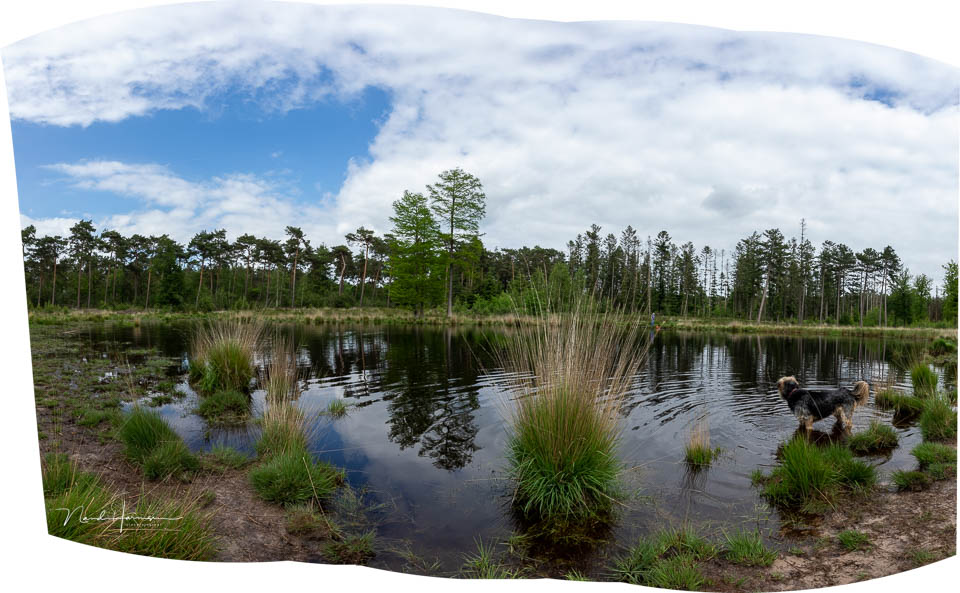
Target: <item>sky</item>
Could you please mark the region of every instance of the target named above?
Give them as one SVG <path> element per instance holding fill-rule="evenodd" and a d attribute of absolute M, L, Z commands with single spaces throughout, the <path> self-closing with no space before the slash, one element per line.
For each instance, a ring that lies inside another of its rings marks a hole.
<path fill-rule="evenodd" d="M 615 235 L 630 223 L 643 237 L 666 229 L 676 241 L 731 250 L 740 238 L 771 227 L 799 237 L 801 217 L 815 246 L 830 238 L 858 250 L 893 245 L 911 271 L 942 279 L 942 264 L 957 256 L 958 68 L 909 53 L 865 43 L 797 34 L 737 32 L 703 27 L 637 22 L 560 23 L 513 19 L 442 9 L 399 7 L 332 7 L 244 3 L 184 5 L 141 10 L 80 22 L 22 41 L 2 50 L 11 119 L 22 225 L 34 224 L 39 232 L 64 234 L 81 217 L 123 233 L 169 234 L 182 242 L 203 229 L 226 228 L 231 239 L 245 232 L 280 239 L 287 224 L 300 226 L 314 243 L 336 244 L 361 225 L 388 233 L 391 204 L 406 190 L 421 191 L 444 170 L 459 166 L 481 178 L 488 199 L 482 239 L 489 248 L 538 244 L 559 249 L 594 222 Z"/>

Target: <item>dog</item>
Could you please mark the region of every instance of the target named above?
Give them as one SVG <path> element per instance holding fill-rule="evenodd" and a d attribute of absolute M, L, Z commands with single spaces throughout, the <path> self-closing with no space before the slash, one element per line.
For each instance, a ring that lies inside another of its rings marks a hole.
<path fill-rule="evenodd" d="M 832 415 L 836 417 L 843 428 L 850 429 L 853 425 L 852 419 L 855 409 L 867 402 L 869 395 L 869 384 L 863 380 L 853 383 L 853 390 L 843 387 L 826 390 L 810 390 L 801 388 L 793 375 L 779 379 L 777 383 L 778 391 L 800 423 L 807 431 L 811 431 L 814 422 Z"/>

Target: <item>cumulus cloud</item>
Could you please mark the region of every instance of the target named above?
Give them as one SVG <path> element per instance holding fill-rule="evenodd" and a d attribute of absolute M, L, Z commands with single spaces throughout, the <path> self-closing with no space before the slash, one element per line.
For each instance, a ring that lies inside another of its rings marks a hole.
<path fill-rule="evenodd" d="M 456 11 L 403 7 L 322 7 L 298 5 L 212 3 L 137 11 L 89 21 L 18 43 L 3 52 L 10 107 L 14 119 L 66 126 L 136 117 L 159 109 L 214 108 L 224 92 L 243 92 L 269 112 L 282 112 L 331 98 L 348 103 L 368 86 L 388 90 L 392 104 L 364 161 L 351 161 L 337 196 L 312 197 L 314 212 L 300 211 L 261 179 L 233 176 L 191 183 L 158 166 L 109 163 L 60 164 L 54 169 L 89 187 L 137 197 L 150 207 L 130 215 L 139 224 L 230 224 L 281 227 L 310 214 L 328 243 L 361 225 L 387 231 L 390 205 L 406 189 L 420 190 L 444 169 L 459 166 L 481 177 L 488 199 L 485 242 L 502 246 L 538 243 L 558 248 L 594 221 L 615 234 L 629 223 L 646 235 L 665 228 L 678 239 L 728 248 L 742 235 L 776 226 L 793 236 L 806 217 L 813 241 L 840 240 L 857 249 L 893 244 L 910 267 L 940 277 L 939 265 L 955 255 L 957 235 L 957 69 L 908 53 L 856 42 L 789 34 L 749 34 L 706 28 L 646 23 L 559 23 L 513 20 Z M 231 211 L 228 194 L 242 206 Z"/>

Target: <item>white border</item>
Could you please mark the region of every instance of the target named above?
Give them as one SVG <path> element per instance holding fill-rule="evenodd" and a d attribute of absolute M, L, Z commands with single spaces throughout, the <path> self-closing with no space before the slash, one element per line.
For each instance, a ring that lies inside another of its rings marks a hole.
<path fill-rule="evenodd" d="M 490 583 L 423 578 L 354 567 L 328 567 L 287 562 L 264 564 L 189 563 L 134 557 L 80 546 L 45 535 L 40 485 L 19 233 L 20 223 L 6 95 L 0 71 L 0 276 L 8 288 L 0 292 L 0 323 L 6 337 L 0 343 L 0 375 L 5 379 L 2 445 L 10 463 L 4 475 L 2 514 L 4 581 L 33 589 L 165 591 L 216 587 L 221 590 L 321 589 L 325 591 L 383 589 L 394 591 L 586 591 L 639 590 L 628 585 L 532 581 Z M 587 20 L 648 20 L 695 24 L 743 30 L 797 32 L 843 37 L 904 49 L 956 65 L 960 64 L 960 38 L 956 10 L 943 1 L 814 1 L 782 3 L 761 0 L 625 2 L 607 0 L 535 2 L 460 0 L 434 0 L 423 4 L 467 9 L 512 17 L 566 21 Z M 0 47 L 61 25 L 122 10 L 174 3 L 170 1 L 124 0 L 29 0 L 25 2 L 5 2 L 0 15 Z M 937 590 L 958 576 L 957 557 L 924 568 L 837 589 L 842 593 L 932 588 Z M 386 0 L 378 2 L 336 2 L 359 4 L 416 4 Z"/>

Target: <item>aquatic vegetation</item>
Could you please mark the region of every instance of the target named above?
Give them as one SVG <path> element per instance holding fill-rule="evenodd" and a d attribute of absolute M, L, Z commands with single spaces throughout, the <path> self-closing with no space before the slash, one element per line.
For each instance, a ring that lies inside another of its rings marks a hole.
<path fill-rule="evenodd" d="M 215 463 L 221 466 L 234 469 L 238 469 L 243 467 L 249 463 L 251 459 L 248 455 L 221 443 L 218 443 L 212 447 L 210 451 L 206 454 L 206 458 Z"/>
<path fill-rule="evenodd" d="M 837 538 L 841 545 L 848 551 L 854 551 L 867 548 L 870 544 L 869 537 L 864 533 L 854 530 L 846 530 L 837 534 Z"/>
<path fill-rule="evenodd" d="M 674 589 L 697 590 L 705 581 L 696 561 L 706 560 L 715 556 L 717 552 L 716 547 L 687 529 L 673 531 L 669 530 L 661 532 L 653 537 L 643 537 L 622 556 L 616 558 L 612 569 L 616 579 L 620 581 L 638 585 Z"/>
<path fill-rule="evenodd" d="M 126 455 L 133 461 L 143 466 L 145 476 L 151 479 L 156 479 L 195 470 L 199 467 L 199 463 L 186 446 L 181 438 L 157 412 L 135 406 L 126 416 L 117 431 L 118 438 L 124 443 Z"/>
<path fill-rule="evenodd" d="M 311 500 L 319 500 L 329 496 L 344 480 L 343 472 L 326 463 L 312 461 L 306 450 L 286 450 L 270 457 L 250 471 L 251 484 L 259 496 L 266 501 L 286 505 L 305 503 Z"/>
<path fill-rule="evenodd" d="M 246 391 L 254 375 L 253 358 L 262 330 L 262 325 L 258 323 L 244 323 L 238 320 L 220 322 L 202 327 L 194 336 L 191 346 L 190 376 L 202 392 L 211 393 L 221 390 Z"/>
<path fill-rule="evenodd" d="M 459 573 L 466 578 L 483 579 L 512 579 L 520 577 L 518 572 L 507 568 L 495 558 L 492 547 L 484 543 L 482 539 L 477 539 L 477 553 L 464 556 L 464 563 Z"/>
<path fill-rule="evenodd" d="M 298 395 L 298 378 L 295 351 L 286 339 L 278 335 L 274 337 L 271 345 L 269 362 L 266 367 L 266 376 L 261 378 L 261 382 L 270 400 L 278 400 L 295 399 Z"/>
<path fill-rule="evenodd" d="M 929 442 L 925 442 L 916 446 L 910 453 L 917 459 L 920 469 L 924 469 L 935 464 L 956 464 L 957 458 L 957 452 L 955 448 L 938 443 Z"/>
<path fill-rule="evenodd" d="M 735 564 L 741 564 L 749 566 L 771 566 L 778 556 L 777 551 L 768 549 L 764 544 L 759 532 L 739 530 L 731 534 L 724 533 L 726 541 L 724 549 L 724 557 Z"/>
<path fill-rule="evenodd" d="M 847 444 L 855 454 L 869 454 L 879 452 L 887 451 L 898 446 L 899 441 L 895 430 L 891 427 L 874 420 L 867 430 L 854 434 L 847 440 Z"/>
<path fill-rule="evenodd" d="M 936 395 L 937 389 L 938 378 L 935 372 L 925 363 L 916 363 L 910 369 L 911 383 L 912 381 L 914 395 L 923 398 Z"/>
<path fill-rule="evenodd" d="M 142 463 L 144 475 L 149 479 L 161 479 L 173 475 L 177 475 L 199 469 L 200 464 L 196 457 L 192 455 L 185 443 L 181 439 L 160 442 L 145 458 Z"/>
<path fill-rule="evenodd" d="M 788 442 L 782 449 L 778 465 L 761 482 L 763 493 L 774 505 L 799 509 L 806 512 L 820 512 L 839 492 L 863 490 L 872 487 L 876 480 L 876 473 L 874 467 L 855 459 L 848 448 L 835 443 L 821 448 L 800 436 Z"/>
<path fill-rule="evenodd" d="M 256 450 L 259 457 L 264 458 L 289 451 L 298 452 L 306 451 L 308 442 L 306 430 L 307 424 L 305 415 L 297 406 L 289 402 L 276 402 L 268 407 L 261 420 L 262 428 L 261 435 L 256 444 Z"/>
<path fill-rule="evenodd" d="M 334 540 L 326 545 L 324 549 L 324 558 L 331 563 L 340 564 L 362 564 L 376 555 L 373 546 L 375 534 L 371 531 L 360 535 L 347 535 L 338 540 Z"/>
<path fill-rule="evenodd" d="M 897 392 L 892 389 L 883 389 L 878 391 L 875 397 L 875 402 L 878 408 L 885 409 L 892 409 L 897 414 L 903 416 L 912 416 L 920 414 L 923 409 L 923 400 L 918 397 L 904 394 Z"/>
<path fill-rule="evenodd" d="M 616 454 L 619 437 L 618 410 L 634 376 L 645 360 L 649 343 L 640 334 L 636 325 L 613 313 L 590 315 L 579 306 L 575 312 L 552 315 L 527 332 L 517 332 L 500 353 L 502 366 L 511 371 L 511 388 L 516 397 L 508 412 L 509 423 L 508 458 L 510 473 L 516 484 L 515 503 L 524 516 L 536 520 L 561 522 L 595 516 L 608 510 L 617 495 L 616 488 L 621 466 Z"/>
<path fill-rule="evenodd" d="M 245 422 L 249 418 L 250 412 L 250 396 L 239 391 L 231 390 L 221 390 L 208 395 L 200 396 L 198 405 L 194 412 L 212 423 L 220 424 Z"/>
<path fill-rule="evenodd" d="M 957 431 L 957 413 L 943 396 L 935 395 L 925 401 L 919 420 L 919 425 L 924 441 L 950 441 L 955 440 Z"/>
<path fill-rule="evenodd" d="M 141 495 L 133 507 L 126 506 L 124 524 L 121 530 L 120 518 L 123 501 L 121 494 L 110 489 L 93 474 L 79 471 L 75 465 L 61 458 L 50 459 L 44 469 L 45 501 L 48 532 L 52 535 L 81 543 L 118 551 L 143 555 L 184 560 L 206 560 L 212 558 L 215 551 L 215 540 L 210 522 L 210 515 L 200 512 L 198 499 L 188 497 L 169 500 L 153 499 Z M 168 518 L 177 525 L 175 529 L 138 529 L 135 516 Z M 111 518 L 106 520 L 82 521 L 81 517 L 102 517 Z"/>
<path fill-rule="evenodd" d="M 930 353 L 936 356 L 942 356 L 948 354 L 957 352 L 957 343 L 954 341 L 944 337 L 937 337 L 930 346 Z"/>
<path fill-rule="evenodd" d="M 335 399 L 330 401 L 326 409 L 326 414 L 333 417 L 338 418 L 345 416 L 348 410 L 348 405 L 340 399 Z"/>
<path fill-rule="evenodd" d="M 719 448 L 712 449 L 710 446 L 709 427 L 704 420 L 698 422 L 692 431 L 688 441 L 685 447 L 685 460 L 687 464 L 696 469 L 708 467 L 723 451 Z"/>
<path fill-rule="evenodd" d="M 339 528 L 327 519 L 313 500 L 307 503 L 292 505 L 286 509 L 286 531 L 292 535 L 317 539 L 325 539 L 331 537 L 342 537 Z"/>
<path fill-rule="evenodd" d="M 932 478 L 925 472 L 913 470 L 909 471 L 897 470 L 890 475 L 892 480 L 899 490 L 906 490 L 919 491 L 924 489 L 931 484 Z"/>

